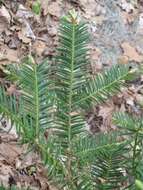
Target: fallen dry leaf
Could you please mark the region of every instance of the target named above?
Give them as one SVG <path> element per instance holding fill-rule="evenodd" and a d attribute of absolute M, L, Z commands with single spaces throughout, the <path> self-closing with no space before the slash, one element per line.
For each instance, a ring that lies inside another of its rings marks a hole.
<path fill-rule="evenodd" d="M 31 39 L 27 37 L 26 38 L 25 32 L 25 28 L 22 29 L 22 30 L 18 32 L 18 36 L 20 40 L 22 40 L 23 43 L 27 43 L 26 44 L 31 42 Z"/>
<path fill-rule="evenodd" d="M 19 61 L 18 56 L 18 51 L 11 49 L 7 48 L 9 47 L 3 46 L 5 47 L 0 47 L 1 50 L 0 55 L 0 60 L 1 64 L 3 64 L 11 62 L 18 62 Z"/>
<path fill-rule="evenodd" d="M 3 141 L 0 145 L 0 154 L 2 158 L 3 156 L 3 159 L 7 161 L 7 163 L 11 164 L 11 165 L 15 164 L 15 161 L 18 156 L 22 153 L 22 148 L 20 148 L 20 146 L 15 145 L 8 143 L 3 143 Z"/>
<path fill-rule="evenodd" d="M 18 32 L 18 36 L 20 40 L 22 40 L 23 43 L 27 43 L 26 44 L 31 42 L 31 39 L 34 40 L 36 39 L 36 37 L 29 22 L 25 19 L 23 19 L 22 27 L 20 31 Z"/>
<path fill-rule="evenodd" d="M 5 7 L 6 6 L 2 6 L 0 9 L 0 33 L 7 29 L 10 23 L 11 19 L 11 17 L 8 11 Z"/>
<path fill-rule="evenodd" d="M 101 53 L 100 49 L 91 47 L 92 48 L 90 52 L 91 52 L 90 55 L 90 57 L 92 61 L 91 62 L 92 72 L 93 74 L 97 72 L 102 70 L 103 66 L 102 62 L 100 60 Z"/>
<path fill-rule="evenodd" d="M 100 16 L 96 16 L 94 19 L 97 25 L 101 25 L 102 24 L 104 20 L 106 20 L 105 16 L 101 15 Z"/>
<path fill-rule="evenodd" d="M 0 9 L 0 16 L 5 18 L 8 23 L 10 23 L 11 19 L 11 17 L 8 11 L 5 6 L 2 6 Z"/>
<path fill-rule="evenodd" d="M 142 107 L 143 107 L 143 95 L 141 94 L 136 94 L 135 101 L 136 99 L 136 103 Z"/>
<path fill-rule="evenodd" d="M 98 132 L 100 132 L 100 127 L 103 123 L 103 119 L 102 116 L 98 116 L 98 108 L 96 111 L 96 108 L 94 108 L 89 111 L 85 113 L 86 125 L 86 130 L 91 133 L 94 134 Z"/>
<path fill-rule="evenodd" d="M 131 97 L 126 100 L 126 104 L 133 107 L 134 105 L 134 97 Z"/>
<path fill-rule="evenodd" d="M 127 56 L 125 55 L 123 55 L 119 57 L 117 61 L 118 61 L 119 64 L 128 64 L 129 60 Z"/>
<path fill-rule="evenodd" d="M 123 42 L 121 45 L 122 48 L 124 53 L 124 56 L 127 56 L 130 62 L 131 61 L 139 62 L 143 61 L 143 56 L 141 55 L 139 55 L 139 54 L 136 49 L 136 48 L 130 45 L 131 44 L 127 42 Z"/>
<path fill-rule="evenodd" d="M 23 166 L 26 167 L 28 167 L 37 163 L 37 164 L 41 162 L 40 161 L 39 155 L 31 151 L 32 152 L 30 152 L 26 155 L 22 155 L 21 158 L 21 164 L 18 166 L 21 168 L 23 168 Z M 26 149 L 25 150 L 26 152 Z"/>
<path fill-rule="evenodd" d="M 55 37 L 57 33 L 57 23 L 54 24 L 56 25 L 52 25 L 51 27 L 48 27 L 48 33 L 51 37 Z"/>
<path fill-rule="evenodd" d="M 83 7 L 84 7 L 86 14 L 83 14 L 83 17 L 87 19 L 94 20 L 95 16 L 99 16 L 99 15 L 103 14 L 103 13 L 105 10 L 101 5 L 95 2 L 95 0 L 83 0 L 85 1 L 81 1 Z"/>
<path fill-rule="evenodd" d="M 22 26 L 21 32 L 20 30 L 18 34 L 19 39 L 21 39 L 24 43 L 28 43 L 32 41 L 29 39 L 35 40 L 35 38 L 36 38 L 34 34 L 30 23 L 28 19 L 30 19 L 34 18 L 34 14 L 26 8 L 21 4 L 20 3 L 18 10 L 16 14 L 17 19 L 21 22 Z"/>
<path fill-rule="evenodd" d="M 10 165 L 8 165 L 4 164 L 1 160 L 0 162 L 0 184 L 3 184 L 5 186 L 3 187 L 8 187 L 9 185 L 8 186 L 9 182 L 9 177 L 13 175 L 12 169 Z"/>
<path fill-rule="evenodd" d="M 43 12 L 43 16 L 46 16 L 48 14 L 48 10 L 49 2 L 45 0 L 43 1 L 44 0 L 40 0 L 42 12 Z"/>
<path fill-rule="evenodd" d="M 61 15 L 61 8 L 59 3 L 58 2 L 58 1 L 54 2 L 53 1 L 50 5 L 49 3 L 48 9 L 48 13 L 53 16 L 56 16 L 58 19 Z"/>
<path fill-rule="evenodd" d="M 38 181 L 40 185 L 40 189 L 43 190 L 50 190 L 49 188 L 49 184 L 47 180 L 47 178 L 45 178 L 42 176 L 37 174 L 35 179 L 37 180 L 35 181 Z M 50 189 L 52 190 L 54 189 Z"/>
<path fill-rule="evenodd" d="M 6 142 L 4 143 L 9 142 L 13 142 L 17 141 L 17 138 L 14 137 L 16 136 L 12 134 L 5 132 L 7 133 L 4 132 L 0 134 L 0 144 L 2 142 Z"/>
<path fill-rule="evenodd" d="M 16 14 L 16 16 L 19 20 L 19 21 L 23 22 L 23 19 L 27 19 L 35 17 L 34 16 L 34 14 L 23 6 L 22 4 L 19 4 L 18 10 Z"/>
<path fill-rule="evenodd" d="M 134 6 L 130 3 L 125 0 L 122 0 L 118 2 L 118 4 L 121 8 L 123 10 L 127 12 L 128 13 L 132 13 L 130 12 L 134 11 Z"/>
<path fill-rule="evenodd" d="M 98 48 L 94 47 L 93 49 L 93 46 L 90 52 L 91 52 L 90 55 L 91 53 L 91 58 L 93 61 L 97 61 L 98 60 L 100 55 L 101 55 L 101 50 Z"/>
<path fill-rule="evenodd" d="M 23 35 L 24 33 L 25 37 L 30 38 L 34 40 L 36 39 L 36 36 L 34 34 L 30 24 L 27 20 L 24 20 L 23 28 L 24 26 L 23 31 Z"/>
<path fill-rule="evenodd" d="M 44 42 L 37 40 L 36 40 L 33 46 L 33 47 L 35 50 L 37 55 L 40 56 L 41 56 L 44 51 L 46 47 L 46 44 Z"/>
<path fill-rule="evenodd" d="M 135 19 L 136 21 L 137 13 L 133 12 L 132 14 L 126 12 L 122 12 L 122 17 L 125 24 L 130 24 L 134 23 Z"/>
<path fill-rule="evenodd" d="M 100 129 L 102 130 L 100 131 L 107 132 L 110 128 L 114 128 L 112 126 L 112 115 L 114 111 L 115 110 L 114 105 L 112 101 L 110 101 L 110 102 L 104 105 L 100 106 L 99 115 L 100 116 L 104 117 L 103 118 L 103 124 L 102 124 Z"/>

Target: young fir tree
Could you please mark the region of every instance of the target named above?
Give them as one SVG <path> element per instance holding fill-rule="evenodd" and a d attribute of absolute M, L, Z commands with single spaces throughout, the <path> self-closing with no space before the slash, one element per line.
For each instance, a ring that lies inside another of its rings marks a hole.
<path fill-rule="evenodd" d="M 95 76 L 91 76 L 88 71 L 88 66 L 90 66 L 89 57 L 89 50 L 87 47 L 89 40 L 87 25 L 83 22 L 79 20 L 76 12 L 72 11 L 67 16 L 61 19 L 59 30 L 59 45 L 57 49 L 57 54 L 54 66 L 47 61 L 38 64 L 34 63 L 33 58 L 29 55 L 27 61 L 17 66 L 10 66 L 10 76 L 15 80 L 20 91 L 20 96 L 8 95 L 4 87 L 1 84 L 0 91 L 0 113 L 6 118 L 10 119 L 11 123 L 15 125 L 23 143 L 27 143 L 36 150 L 40 152 L 42 158 L 48 169 L 48 179 L 50 183 L 54 183 L 59 189 L 72 190 L 85 190 L 122 189 L 124 181 L 126 180 L 126 168 L 125 166 L 126 160 L 124 156 L 127 150 L 128 140 L 121 141 L 117 140 L 118 134 L 114 133 L 106 134 L 99 133 L 93 136 L 88 133 L 85 128 L 86 122 L 83 112 L 84 112 L 93 105 L 99 104 L 105 101 L 113 95 L 119 92 L 121 87 L 125 85 L 125 81 L 132 79 L 134 72 L 125 65 L 113 65 L 110 69 L 98 74 Z M 45 137 L 48 131 L 49 133 L 48 138 Z"/>

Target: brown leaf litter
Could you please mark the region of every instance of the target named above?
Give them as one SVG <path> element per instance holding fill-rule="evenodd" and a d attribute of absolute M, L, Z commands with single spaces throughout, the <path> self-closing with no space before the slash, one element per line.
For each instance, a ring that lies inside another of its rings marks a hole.
<path fill-rule="evenodd" d="M 122 48 L 124 53 L 124 56 L 128 57 L 129 61 L 142 62 L 143 60 L 143 55 L 140 55 L 135 48 L 136 47 L 131 46 L 128 42 L 123 42 L 121 45 Z"/>
<path fill-rule="evenodd" d="M 6 187 L 11 187 L 9 186 L 15 185 L 19 188 L 26 188 L 30 187 L 32 189 L 36 189 L 47 190 L 49 189 L 49 185 L 47 181 L 47 172 L 40 160 L 39 155 L 33 152 L 31 152 L 27 154 L 26 152 L 27 150 L 27 146 L 23 145 L 18 145 L 17 139 L 12 135 L 10 134 L 4 133 L 0 133 L 0 183 L 2 184 Z"/>

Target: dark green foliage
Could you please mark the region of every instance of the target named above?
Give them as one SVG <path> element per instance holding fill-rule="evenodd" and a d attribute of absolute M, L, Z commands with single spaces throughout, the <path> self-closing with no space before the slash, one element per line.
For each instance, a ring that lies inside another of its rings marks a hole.
<path fill-rule="evenodd" d="M 125 137 L 129 139 L 130 139 L 130 143 L 128 144 L 129 150 L 127 154 L 126 155 L 127 159 L 131 161 L 129 162 L 128 163 L 128 171 L 130 174 L 130 176 L 133 176 L 134 180 L 136 179 L 139 180 L 143 181 L 143 153 L 142 149 L 143 141 L 143 122 L 142 118 L 128 116 L 130 115 L 123 113 L 116 113 L 113 118 L 114 123 L 119 126 L 124 136 Z M 133 184 L 134 182 L 134 181 L 132 182 Z"/>
<path fill-rule="evenodd" d="M 89 38 L 86 24 L 79 22 L 75 12 L 70 12 L 68 16 L 63 18 L 60 25 L 59 34 L 59 46 L 57 49 L 57 55 L 55 59 L 56 63 L 53 68 L 46 60 L 39 64 L 34 63 L 33 59 L 30 55 L 26 61 L 18 67 L 11 67 L 9 71 L 15 71 L 8 76 L 17 83 L 20 93 L 18 97 L 15 95 L 10 96 L 6 94 L 5 89 L 1 86 L 0 93 L 0 113 L 10 119 L 16 126 L 22 140 L 38 150 L 41 154 L 43 160 L 48 170 L 48 180 L 60 189 L 71 190 L 119 189 L 127 178 L 125 165 L 126 161 L 125 154 L 128 147 L 128 142 L 126 139 L 122 142 L 115 133 L 106 135 L 102 133 L 95 136 L 89 135 L 85 129 L 86 123 L 83 112 L 93 104 L 98 104 L 105 101 L 110 97 L 120 91 L 120 87 L 124 86 L 126 80 L 130 80 L 133 76 L 134 72 L 124 65 L 115 65 L 103 73 L 96 76 L 91 76 L 88 72 L 89 59 L 87 45 Z"/>
<path fill-rule="evenodd" d="M 132 76 L 132 72 L 129 72 L 129 68 L 127 66 L 115 65 L 116 66 L 112 66 L 112 68 L 106 71 L 102 74 L 98 74 L 98 75 L 88 79 L 86 83 L 79 88 L 79 95 L 76 101 L 76 104 L 83 104 L 87 106 L 91 105 L 93 102 L 97 104 L 101 103 L 108 99 L 108 97 L 113 96 L 111 95 L 115 94 L 119 91 L 121 86 L 125 85 L 125 80 L 129 80 Z"/>
<path fill-rule="evenodd" d="M 118 144 L 118 146 L 110 148 L 109 148 L 108 152 L 107 150 L 99 152 L 97 156 L 93 166 L 92 167 L 92 171 L 93 179 L 96 181 L 97 185 L 98 183 L 97 188 L 101 190 L 106 189 L 116 189 L 123 186 L 123 180 L 124 182 L 126 178 L 125 175 L 126 174 L 125 165 L 126 160 L 124 159 L 123 155 L 126 151 L 125 145 L 121 143 L 122 144 Z"/>
<path fill-rule="evenodd" d="M 1 105 L 0 106 L 1 113 L 2 113 L 7 117 L 11 118 L 11 122 L 15 124 L 18 130 L 22 135 L 24 142 L 29 142 L 33 143 L 36 139 L 40 138 L 41 134 L 49 127 L 52 127 L 51 124 L 49 126 L 48 124 L 51 123 L 52 118 L 51 116 L 53 111 L 52 108 L 53 104 L 52 103 L 52 95 L 50 90 L 49 89 L 52 85 L 48 79 L 48 75 L 50 75 L 50 71 L 49 69 L 50 65 L 46 61 L 38 65 L 33 62 L 32 57 L 29 56 L 26 61 L 27 61 L 20 66 L 18 67 L 11 67 L 12 71 L 15 71 L 15 76 L 17 72 L 18 73 L 17 82 L 19 86 L 20 90 L 20 94 L 18 95 L 14 95 L 10 96 L 6 94 L 4 87 L 1 87 L 0 96 Z M 10 76 L 13 76 L 13 72 L 12 75 Z M 50 95 L 50 100 L 49 98 Z"/>

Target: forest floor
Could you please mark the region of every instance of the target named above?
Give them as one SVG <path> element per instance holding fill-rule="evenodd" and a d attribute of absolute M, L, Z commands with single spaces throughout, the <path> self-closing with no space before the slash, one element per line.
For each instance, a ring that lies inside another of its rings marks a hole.
<path fill-rule="evenodd" d="M 143 0 L 132 0 L 128 1 L 124 0 L 46 0 L 40 0 L 40 14 L 35 14 L 33 7 L 34 0 L 0 0 L 0 80 L 5 80 L 5 76 L 3 72 L 4 65 L 15 63 L 19 63 L 20 64 L 23 57 L 30 54 L 34 55 L 37 63 L 46 58 L 52 59 L 58 42 L 57 32 L 60 18 L 73 8 L 77 10 L 81 18 L 87 22 L 91 39 L 90 47 L 91 65 L 91 73 L 95 74 L 112 65 L 117 63 L 122 64 L 129 64 L 137 66 L 143 63 Z M 15 185 L 20 188 L 24 187 L 34 189 L 48 190 L 49 186 L 46 175 L 46 171 L 38 155 L 34 152 L 26 153 L 26 145 L 19 145 L 17 135 L 15 129 L 11 129 L 10 123 L 2 118 L 0 125 L 0 183 L 8 187 Z M 133 81 L 129 88 L 124 88 L 121 93 L 115 96 L 105 104 L 95 107 L 87 113 L 87 122 L 90 130 L 93 134 L 102 131 L 106 132 L 117 129 L 112 123 L 112 113 L 116 111 L 126 111 L 134 115 L 143 115 L 143 77 L 141 77 L 134 81 Z M 7 91 L 10 94 L 15 91 L 15 85 L 9 85 Z M 51 190 L 55 190 L 55 188 L 51 186 Z"/>

